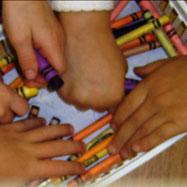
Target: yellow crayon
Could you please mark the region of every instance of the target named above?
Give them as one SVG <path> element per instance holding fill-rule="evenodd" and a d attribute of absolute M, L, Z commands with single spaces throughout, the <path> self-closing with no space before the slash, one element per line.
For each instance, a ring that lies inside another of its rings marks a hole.
<path fill-rule="evenodd" d="M 151 32 L 155 29 L 159 28 L 163 25 L 167 24 L 169 21 L 169 17 L 167 16 L 162 16 L 161 18 L 153 20 L 153 21 L 134 30 L 118 38 L 116 41 L 118 45 L 121 45 L 125 43 L 129 42 L 139 37 L 141 37 L 141 36 Z"/>
<path fill-rule="evenodd" d="M 38 95 L 39 91 L 38 88 L 32 88 L 24 86 L 17 88 L 16 90 L 18 94 L 19 95 L 27 99 L 28 99 L 37 95 Z"/>

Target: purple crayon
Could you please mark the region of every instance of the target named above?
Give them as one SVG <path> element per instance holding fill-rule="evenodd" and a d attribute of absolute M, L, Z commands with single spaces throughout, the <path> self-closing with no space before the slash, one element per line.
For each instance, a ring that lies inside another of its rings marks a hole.
<path fill-rule="evenodd" d="M 39 69 L 41 74 L 48 83 L 49 88 L 52 90 L 57 90 L 61 87 L 62 87 L 64 83 L 63 81 L 52 66 L 47 62 L 47 59 L 42 56 L 38 50 L 36 50 L 36 55 L 38 63 Z"/>
<path fill-rule="evenodd" d="M 131 92 L 137 85 L 140 81 L 133 79 L 125 79 L 125 93 L 127 94 Z"/>

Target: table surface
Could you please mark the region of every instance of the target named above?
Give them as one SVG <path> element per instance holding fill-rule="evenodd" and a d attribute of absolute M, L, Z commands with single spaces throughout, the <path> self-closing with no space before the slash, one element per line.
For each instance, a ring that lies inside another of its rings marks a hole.
<path fill-rule="evenodd" d="M 187 185 L 187 137 L 186 137 L 175 144 L 167 150 L 135 170 L 127 175 L 123 177 L 114 183 L 109 186 L 112 187 L 169 187 L 186 187 Z"/>

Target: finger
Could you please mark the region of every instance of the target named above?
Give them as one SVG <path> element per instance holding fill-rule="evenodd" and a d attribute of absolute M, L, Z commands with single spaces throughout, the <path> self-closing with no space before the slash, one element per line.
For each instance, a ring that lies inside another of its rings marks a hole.
<path fill-rule="evenodd" d="M 65 176 L 72 175 L 76 175 L 84 173 L 85 171 L 83 164 L 76 162 L 69 162 L 61 160 L 40 160 L 35 166 L 33 169 L 33 173 L 34 177 L 38 179 L 39 178 L 51 178 Z"/>
<path fill-rule="evenodd" d="M 26 100 L 21 97 L 22 96 L 17 95 L 17 93 L 11 90 L 11 103 L 10 107 L 12 111 L 16 114 L 20 116 L 26 114 L 28 111 L 29 110 L 29 106 Z"/>
<path fill-rule="evenodd" d="M 162 61 L 158 61 L 160 62 L 155 62 L 142 67 L 138 67 L 134 69 L 134 72 L 140 76 L 143 77 L 149 76 L 148 75 L 153 73 L 155 71 L 161 67 L 166 63 Z"/>
<path fill-rule="evenodd" d="M 28 140 L 29 140 L 33 142 L 39 142 L 53 139 L 58 138 L 65 136 L 72 135 L 73 133 L 73 127 L 71 125 L 65 124 L 67 125 L 57 125 L 41 127 L 41 128 L 33 130 L 32 132 L 27 132 L 26 136 Z"/>
<path fill-rule="evenodd" d="M 29 37 L 27 38 L 18 40 L 15 44 L 14 42 L 13 44 L 16 50 L 19 61 L 19 63 L 23 72 L 25 76 L 28 80 L 32 80 L 35 79 L 35 78 L 38 73 L 38 68 L 36 58 L 33 47 L 31 39 Z"/>
<path fill-rule="evenodd" d="M 122 148 L 120 151 L 121 156 L 125 159 L 130 158 L 134 151 L 132 151 L 132 145 L 136 142 L 137 144 L 138 140 L 144 139 L 143 138 L 148 135 L 152 132 L 167 120 L 165 117 L 164 113 L 158 113 L 154 115 L 145 122 L 135 133 Z"/>
<path fill-rule="evenodd" d="M 23 132 L 28 131 L 32 129 L 38 128 L 43 126 L 47 123 L 46 122 L 43 118 L 37 118 L 33 119 L 29 119 L 17 122 L 14 123 L 16 124 L 13 124 L 7 125 L 7 128 L 11 128 L 11 129 L 16 131 L 19 132 Z"/>
<path fill-rule="evenodd" d="M 48 61 L 56 71 L 60 74 L 61 74 L 64 72 L 65 68 L 65 59 L 64 52 L 63 41 L 62 36 L 63 38 L 63 33 L 61 32 L 61 34 L 57 35 L 59 36 L 53 35 L 53 37 L 51 33 L 43 33 L 45 34 L 43 35 L 48 37 L 39 38 L 39 44 L 37 44 L 38 47 L 41 53 Z M 52 49 L 54 50 L 51 50 Z"/>
<path fill-rule="evenodd" d="M 127 120 L 122 123 L 121 128 L 118 126 L 120 129 L 114 137 L 109 147 L 110 152 L 113 154 L 114 154 L 118 153 L 125 143 L 134 135 L 141 125 L 145 123 L 145 121 L 146 121 L 153 116 L 155 112 L 155 108 L 150 104 L 150 100 L 148 99 L 147 99 Z"/>
<path fill-rule="evenodd" d="M 130 149 L 133 143 L 136 142 L 136 141 L 141 139 L 148 135 L 154 131 L 164 123 L 167 121 L 166 115 L 163 113 L 158 113 L 154 115 L 149 119 L 140 127 L 129 141 L 127 145 L 125 146 Z"/>
<path fill-rule="evenodd" d="M 83 153 L 85 151 L 85 147 L 83 143 L 81 142 L 74 141 L 70 140 L 69 141 L 61 140 L 55 140 L 53 141 L 41 143 L 34 145 L 34 149 L 33 151 L 39 159 L 50 158 L 59 156 L 63 156 L 78 153 Z"/>
<path fill-rule="evenodd" d="M 114 129 L 118 129 L 116 128 L 125 121 L 131 115 L 136 111 L 145 100 L 147 96 L 148 87 L 147 89 L 146 85 L 144 80 L 143 82 L 139 83 L 133 91 L 129 94 L 127 96 L 124 100 L 119 106 L 117 110 L 114 114 L 114 116 L 111 125 Z"/>
<path fill-rule="evenodd" d="M 2 111 L 1 113 L 0 111 L 0 123 L 4 124 L 9 123 L 11 123 L 13 121 L 14 115 L 11 110 L 7 109 L 6 112 L 6 113 Z"/>
<path fill-rule="evenodd" d="M 33 87 L 41 88 L 46 86 L 47 84 L 43 77 L 39 75 L 38 74 L 35 80 L 25 80 L 24 83 L 26 86 Z"/>
<path fill-rule="evenodd" d="M 141 140 L 133 144 L 132 148 L 135 152 L 139 152 L 146 151 L 154 147 L 168 139 L 174 136 L 183 132 L 184 132 L 184 130 L 180 128 L 174 123 L 173 123 L 167 122 L 169 123 L 166 123 L 161 126 L 152 133 L 145 137 Z"/>

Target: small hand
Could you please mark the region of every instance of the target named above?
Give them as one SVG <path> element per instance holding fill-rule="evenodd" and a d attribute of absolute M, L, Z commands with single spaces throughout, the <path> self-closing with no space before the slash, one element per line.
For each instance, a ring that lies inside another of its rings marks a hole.
<path fill-rule="evenodd" d="M 40 179 L 52 177 L 57 177 L 65 175 L 81 174 L 84 170 L 82 164 L 75 162 L 69 162 L 61 160 L 52 160 L 53 157 L 61 156 L 76 153 L 83 153 L 84 149 L 84 145 L 80 142 L 68 140 L 58 139 L 61 137 L 72 135 L 74 129 L 69 125 L 45 126 L 45 121 L 40 118 L 35 119 L 31 119 L 14 123 L 12 124 L 4 125 L 0 127 L 0 149 L 1 153 L 0 158 L 0 178 L 2 182 L 2 180 L 21 181 L 31 181 L 36 179 Z"/>
<path fill-rule="evenodd" d="M 41 52 L 44 57 L 46 57 L 49 62 L 57 71 L 60 75 L 64 70 L 64 65 L 65 59 L 63 53 L 64 50 L 63 45 L 64 41 L 62 28 L 59 23 L 57 19 L 50 8 L 47 1 L 3 1 L 3 22 L 6 33 L 10 41 L 15 49 L 23 72 L 25 76 L 29 80 L 34 80 L 38 73 L 38 68 L 34 48 L 38 48 Z"/>
<path fill-rule="evenodd" d="M 186 118 L 187 110 L 187 88 L 186 84 L 187 80 L 187 56 L 181 56 L 148 65 L 142 68 L 137 68 L 136 73 L 143 77 L 146 77 L 123 101 L 115 113 L 112 125 L 116 130 L 116 134 L 109 148 L 112 153 L 120 152 L 123 157 L 126 158 L 130 157 L 134 152 L 139 152 L 146 151 L 152 148 L 173 136 L 187 131 L 187 116 Z"/>

